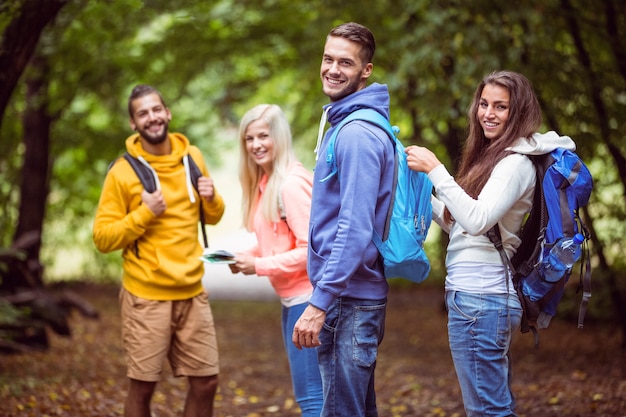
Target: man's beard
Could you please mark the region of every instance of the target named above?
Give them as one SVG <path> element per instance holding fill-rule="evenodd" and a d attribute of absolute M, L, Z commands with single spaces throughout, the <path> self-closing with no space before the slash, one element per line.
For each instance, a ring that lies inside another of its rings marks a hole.
<path fill-rule="evenodd" d="M 148 131 L 144 129 L 138 129 L 139 132 L 143 139 L 144 139 L 149 143 L 153 145 L 158 145 L 162 143 L 166 140 L 168 133 L 168 123 L 164 123 L 161 125 L 163 128 L 162 132 L 156 135 L 152 134 Z"/>

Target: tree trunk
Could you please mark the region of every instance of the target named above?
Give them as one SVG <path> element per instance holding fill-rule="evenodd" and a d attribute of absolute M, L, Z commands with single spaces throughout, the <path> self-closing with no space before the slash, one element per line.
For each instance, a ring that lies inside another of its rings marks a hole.
<path fill-rule="evenodd" d="M 591 56 L 584 44 L 584 35 L 581 30 L 577 20 L 578 12 L 577 14 L 569 0 L 561 0 L 561 5 L 564 12 L 564 16 L 574 43 L 577 53 L 579 63 L 586 76 L 589 86 L 587 94 L 592 103 L 597 115 L 600 134 L 600 138 L 606 145 L 614 161 L 623 185 L 623 197 L 626 202 L 626 157 L 620 150 L 611 134 L 611 131 L 608 112 L 602 95 L 603 87 L 600 83 L 601 78 L 594 73 Z M 617 58 L 621 58 L 620 51 L 614 49 Z"/>
<path fill-rule="evenodd" d="M 560 4 L 564 12 L 564 16 L 576 49 L 579 63 L 585 74 L 589 84 L 588 93 L 597 115 L 600 138 L 606 145 L 614 161 L 622 181 L 623 197 L 626 202 L 626 159 L 612 137 L 607 108 L 601 94 L 602 86 L 598 84 L 600 79 L 594 72 L 591 57 L 583 42 L 584 37 L 577 20 L 578 15 L 569 0 L 561 0 Z M 612 271 L 603 253 L 602 247 L 593 227 L 593 223 L 586 208 L 583 208 L 587 224 L 591 231 L 592 239 L 600 264 L 600 268 L 605 272 L 610 290 L 616 317 L 620 322 L 623 330 L 622 339 L 622 348 L 626 349 L 626 311 L 624 307 L 623 296 L 617 284 L 617 278 L 614 271 Z M 618 58 L 622 56 L 618 45 L 613 43 L 613 50 Z M 607 13 L 615 10 L 609 7 L 613 4 L 609 1 L 605 3 Z M 611 33 L 611 22 L 609 21 L 608 33 Z"/>
<path fill-rule="evenodd" d="M 27 267 L 38 286 L 42 286 L 42 268 L 39 257 L 46 202 L 49 191 L 50 163 L 49 164 L 50 130 L 53 119 L 48 113 L 48 94 L 47 65 L 44 58 L 36 56 L 31 63 L 33 71 L 31 76 L 27 79 L 26 106 L 23 119 L 25 149 L 20 191 L 19 218 L 13 241 L 17 242 L 24 236 L 28 234 L 34 234 L 38 237 L 32 244 L 25 248 L 27 255 Z"/>
<path fill-rule="evenodd" d="M 27 65 L 37 46 L 41 33 L 47 24 L 53 20 L 61 9 L 69 1 L 65 0 L 24 0 L 14 12 L 8 6 L 0 8 L 0 13 L 4 14 L 3 21 L 6 17 L 9 22 L 5 29 L 0 40 L 0 124 L 13 91 L 20 77 Z"/>

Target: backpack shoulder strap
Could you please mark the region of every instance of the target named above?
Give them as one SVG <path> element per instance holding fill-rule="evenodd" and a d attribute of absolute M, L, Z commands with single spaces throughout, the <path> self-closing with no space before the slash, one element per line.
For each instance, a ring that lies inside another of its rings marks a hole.
<path fill-rule="evenodd" d="M 146 164 L 142 163 L 139 159 L 134 157 L 127 152 L 125 152 L 122 156 L 111 163 L 108 168 L 109 171 L 119 159 L 125 159 L 129 164 L 140 181 L 145 190 L 150 193 L 154 192 L 161 185 L 157 183 L 158 178 L 156 175 L 146 162 Z M 135 255 L 139 258 L 139 252 L 137 240 L 135 240 L 134 247 Z"/>
<path fill-rule="evenodd" d="M 199 193 L 198 186 L 198 179 L 203 175 L 201 171 L 192 156 L 189 153 L 187 158 L 190 177 L 191 182 L 196 191 Z M 200 203 L 199 212 L 201 227 L 201 231 L 203 239 L 204 247 L 208 249 L 208 239 L 205 227 L 206 224 L 202 199 L 200 196 L 199 199 Z"/>
<path fill-rule="evenodd" d="M 127 152 L 125 152 L 122 157 L 126 160 L 133 169 L 146 191 L 150 193 L 154 192 L 158 187 L 155 176 L 150 168 L 139 160 L 139 159 L 132 156 Z M 202 176 L 202 173 L 190 154 L 188 160 L 191 181 L 197 192 L 198 190 L 198 178 Z M 208 246 L 208 239 L 206 234 L 204 213 L 201 199 L 200 202 L 200 216 L 201 230 L 203 237 L 203 241 L 206 249 Z"/>
<path fill-rule="evenodd" d="M 278 208 L 281 221 L 282 220 L 287 221 L 287 216 L 283 198 L 282 195 L 282 190 L 279 190 L 278 197 Z"/>
<path fill-rule="evenodd" d="M 158 187 L 153 173 L 149 167 L 145 165 L 138 159 L 132 156 L 126 151 L 123 156 L 123 157 L 130 165 L 136 174 L 145 189 L 150 193 L 154 192 Z"/>
<path fill-rule="evenodd" d="M 202 176 L 203 175 L 200 169 L 193 158 L 191 154 L 189 154 L 188 157 L 189 168 L 191 179 L 192 184 L 196 190 L 197 192 L 198 190 L 198 178 Z"/>
<path fill-rule="evenodd" d="M 353 121 L 358 120 L 362 120 L 376 125 L 383 129 L 392 140 L 395 146 L 396 132 L 388 120 L 381 114 L 375 110 L 368 108 L 357 110 L 351 113 L 338 123 L 332 133 L 328 143 L 326 162 L 332 164 L 331 173 L 319 182 L 324 182 L 337 174 L 338 170 L 335 157 L 336 141 L 338 134 L 343 127 Z"/>
<path fill-rule="evenodd" d="M 525 333 L 532 331 L 536 349 L 539 345 L 539 336 L 536 327 L 532 326 L 528 318 L 529 307 L 527 301 L 522 292 L 522 286 L 520 282 L 520 276 L 513 265 L 511 261 L 508 257 L 503 247 L 499 225 L 497 223 L 489 230 L 485 234 L 494 245 L 498 252 L 505 267 L 505 276 L 508 293 L 509 279 L 510 273 L 511 275 L 514 287 L 522 307 L 522 316 L 520 324 L 520 332 Z"/>
<path fill-rule="evenodd" d="M 552 164 L 553 160 L 548 154 L 529 157 L 536 169 L 536 178 L 532 206 L 530 213 L 523 225 L 519 233 L 521 242 L 516 252 L 511 261 L 515 268 L 516 272 L 522 276 L 528 275 L 534 267 L 541 251 L 548 222 L 548 212 L 543 188 L 545 173 L 548 167 Z"/>
<path fill-rule="evenodd" d="M 519 235 L 521 242 L 515 254 L 510 261 L 506 254 L 502 245 L 501 236 L 498 224 L 497 224 L 485 234 L 491 241 L 499 252 L 505 265 L 508 265 L 513 273 L 514 283 L 517 284 L 518 277 L 528 275 L 533 268 L 542 246 L 543 239 L 548 220 L 548 216 L 543 188 L 543 183 L 546 170 L 550 166 L 553 160 L 548 153 L 544 155 L 528 156 L 533 163 L 536 169 L 536 178 L 531 211 L 528 217 L 522 226 Z"/>
<path fill-rule="evenodd" d="M 533 268 L 542 246 L 543 238 L 548 219 L 545 198 L 543 192 L 543 181 L 546 169 L 551 163 L 549 155 L 529 156 L 536 169 L 536 177 L 532 209 L 519 234 L 521 242 L 514 256 L 510 260 L 503 247 L 499 225 L 497 223 L 485 234 L 495 246 L 505 266 L 505 273 L 508 290 L 509 275 L 510 271 L 514 288 L 522 306 L 522 317 L 520 329 L 523 334 L 532 331 L 536 348 L 539 344 L 539 337 L 536 327 L 532 326 L 528 318 L 528 313 L 530 309 L 522 292 L 522 286 L 520 282 L 520 277 L 528 275 Z"/>

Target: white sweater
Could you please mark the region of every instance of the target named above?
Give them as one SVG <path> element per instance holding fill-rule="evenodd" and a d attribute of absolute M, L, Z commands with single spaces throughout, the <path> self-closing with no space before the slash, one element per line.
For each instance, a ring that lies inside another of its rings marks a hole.
<path fill-rule="evenodd" d="M 476 199 L 469 196 L 454 180 L 443 165 L 438 166 L 428 174 L 434 186 L 437 198 L 433 198 L 433 218 L 450 236 L 446 260 L 447 267 L 460 262 L 476 262 L 484 264 L 502 264 L 499 254 L 491 242 L 484 234 L 498 222 L 501 231 L 503 244 L 509 258 L 515 253 L 521 241 L 517 235 L 521 227 L 524 218 L 531 208 L 536 176 L 534 165 L 526 155 L 535 155 L 548 153 L 558 147 L 574 150 L 576 145 L 568 136 L 560 136 L 554 132 L 543 134 L 535 133 L 531 139 L 521 137 L 517 144 L 510 149 L 516 153 L 507 156 L 496 165 L 482 191 Z M 454 220 L 451 224 L 444 224 L 442 217 L 444 206 L 448 208 Z"/>

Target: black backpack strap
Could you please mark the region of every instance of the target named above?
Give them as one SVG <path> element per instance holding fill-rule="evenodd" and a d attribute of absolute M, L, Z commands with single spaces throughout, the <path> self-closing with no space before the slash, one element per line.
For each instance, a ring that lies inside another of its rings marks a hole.
<path fill-rule="evenodd" d="M 492 228 L 488 230 L 485 234 L 490 240 L 494 245 L 498 252 L 504 265 L 507 266 L 513 275 L 513 281 L 515 286 L 517 287 L 517 275 L 516 270 L 511 261 L 508 257 L 503 247 L 499 225 L 496 223 Z M 507 284 L 508 282 L 508 275 L 509 273 L 507 269 L 506 273 L 507 275 Z"/>
<path fill-rule="evenodd" d="M 122 156 L 129 164 L 133 170 L 140 181 L 142 185 L 147 192 L 152 193 L 157 189 L 156 181 L 152 172 L 149 168 L 127 152 L 125 152 Z M 135 239 L 134 246 L 135 255 L 139 257 L 138 243 Z M 110 165 L 109 170 L 110 168 L 113 164 Z"/>
<path fill-rule="evenodd" d="M 536 349 L 539 345 L 539 335 L 535 326 L 531 324 L 528 318 L 528 312 L 531 307 L 522 292 L 522 286 L 519 281 L 519 276 L 515 268 L 506 253 L 503 247 L 500 229 L 497 223 L 484 234 L 486 235 L 494 245 L 498 252 L 505 267 L 505 275 L 507 286 L 507 294 L 508 292 L 509 273 L 512 273 L 512 280 L 514 287 L 522 308 L 522 315 L 520 327 L 521 333 L 533 332 Z"/>
<path fill-rule="evenodd" d="M 578 326 L 579 330 L 583 328 L 584 317 L 585 317 L 589 300 L 591 297 L 591 268 L 590 257 L 587 253 L 586 258 L 584 265 L 584 272 L 581 270 L 581 274 L 582 286 L 583 294 L 579 309 Z M 583 268 L 582 262 L 581 264 L 581 269 Z"/>
<path fill-rule="evenodd" d="M 145 190 L 150 193 L 154 192 L 157 188 L 156 181 L 150 168 L 149 168 L 127 152 L 122 156 L 129 164 L 132 168 L 142 184 Z M 188 163 L 192 185 L 198 193 L 198 178 L 202 176 L 202 173 L 198 166 L 189 154 Z M 200 205 L 199 209 L 200 215 L 201 230 L 203 238 L 204 247 L 208 249 L 208 240 L 205 228 L 205 219 L 202 202 L 200 197 Z"/>
<path fill-rule="evenodd" d="M 188 155 L 188 161 L 191 179 L 192 184 L 196 190 L 197 192 L 198 190 L 198 178 L 202 176 L 202 173 L 198 166 L 191 155 Z"/>
<path fill-rule="evenodd" d="M 191 181 L 193 186 L 198 193 L 199 194 L 198 185 L 198 180 L 202 175 L 201 171 L 191 155 L 189 154 L 187 159 L 188 163 L 188 167 L 190 172 Z M 200 204 L 199 210 L 202 236 L 205 249 L 209 247 L 208 243 L 208 239 L 205 227 L 206 223 L 205 218 L 203 207 L 202 199 L 199 195 L 199 202 Z"/>
<path fill-rule="evenodd" d="M 587 243 L 589 236 L 589 231 L 580 217 L 577 209 L 576 216 L 578 223 L 579 232 L 585 236 L 582 249 L 582 254 L 583 260 L 580 265 L 580 275 L 579 290 L 582 288 L 583 293 L 579 309 L 578 326 L 579 330 L 583 328 L 584 317 L 585 317 L 589 300 L 591 297 L 591 266 L 589 249 Z"/>
<path fill-rule="evenodd" d="M 143 164 L 136 158 L 132 156 L 127 152 L 122 156 L 130 165 L 133 169 L 143 186 L 146 191 L 152 193 L 157 189 L 156 181 L 153 174 L 151 170 Z"/>
<path fill-rule="evenodd" d="M 543 183 L 546 170 L 553 162 L 552 157 L 548 154 L 529 157 L 535 166 L 536 172 L 536 179 L 531 212 L 519 232 L 519 236 L 522 242 L 513 256 L 511 261 L 516 267 L 517 272 L 522 276 L 526 276 L 530 274 L 543 248 L 543 242 L 548 222 L 548 213 L 543 190 Z"/>

